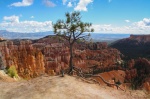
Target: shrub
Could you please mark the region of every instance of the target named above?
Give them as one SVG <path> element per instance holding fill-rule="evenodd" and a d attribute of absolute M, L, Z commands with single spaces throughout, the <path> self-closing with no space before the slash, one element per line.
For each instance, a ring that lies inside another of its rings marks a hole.
<path fill-rule="evenodd" d="M 7 74 L 11 77 L 16 77 L 17 79 L 18 76 L 17 71 L 15 66 L 10 66 L 8 70 L 7 69 Z"/>

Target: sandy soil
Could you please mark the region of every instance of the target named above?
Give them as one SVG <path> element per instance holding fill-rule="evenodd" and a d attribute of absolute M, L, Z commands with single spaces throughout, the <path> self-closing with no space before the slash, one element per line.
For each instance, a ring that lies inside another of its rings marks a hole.
<path fill-rule="evenodd" d="M 149 97 L 144 91 L 128 91 L 124 92 L 120 90 L 114 89 L 109 87 L 96 84 L 92 84 L 85 82 L 79 78 L 65 75 L 65 77 L 55 76 L 46 76 L 46 75 L 28 81 L 22 80 L 24 81 L 10 82 L 5 82 L 2 80 L 0 80 L 0 99 L 150 99 L 150 95 Z"/>

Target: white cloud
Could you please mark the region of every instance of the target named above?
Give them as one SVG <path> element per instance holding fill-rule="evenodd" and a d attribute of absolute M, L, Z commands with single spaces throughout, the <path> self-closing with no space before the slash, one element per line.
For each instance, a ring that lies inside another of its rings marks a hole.
<path fill-rule="evenodd" d="M 67 6 L 69 7 L 72 7 L 72 3 L 70 2 L 69 1 Z"/>
<path fill-rule="evenodd" d="M 46 5 L 48 7 L 55 7 L 57 5 L 49 0 L 43 0 L 44 5 Z"/>
<path fill-rule="evenodd" d="M 125 20 L 126 22 L 130 22 L 130 25 L 129 23 L 126 27 L 126 25 L 122 26 L 115 26 L 111 24 L 93 24 L 92 28 L 93 27 L 95 31 L 95 32 L 100 33 L 123 33 L 138 34 L 150 34 L 150 18 L 144 18 L 143 20 L 136 22 L 131 23 L 130 20 Z"/>
<path fill-rule="evenodd" d="M 129 23 L 131 21 L 129 20 L 125 20 L 125 22 Z"/>
<path fill-rule="evenodd" d="M 92 4 L 93 0 L 79 0 L 79 3 L 77 5 L 74 9 L 74 10 L 79 11 L 87 11 L 87 7 L 91 2 Z"/>
<path fill-rule="evenodd" d="M 112 32 L 112 29 L 111 24 L 101 24 L 103 25 L 98 24 L 94 24 L 93 26 L 92 24 L 92 28 L 94 28 L 94 32 L 103 33 L 108 33 Z"/>
<path fill-rule="evenodd" d="M 64 6 L 66 4 L 67 0 L 62 0 Z"/>
<path fill-rule="evenodd" d="M 98 33 L 123 33 L 138 34 L 150 34 L 150 19 L 146 18 L 145 18 L 141 21 L 136 22 L 129 24 L 131 25 L 125 26 L 116 26 L 108 24 L 109 25 L 105 24 L 93 24 L 93 26 L 91 27 L 93 27 L 95 32 Z"/>
<path fill-rule="evenodd" d="M 14 15 L 12 16 L 4 16 L 3 19 L 4 21 L 8 21 L 12 23 L 19 23 L 19 16 Z"/>
<path fill-rule="evenodd" d="M 3 22 L 0 23 L 0 30 L 7 30 L 13 32 L 24 32 L 28 33 L 35 32 L 40 32 L 51 31 L 53 30 L 52 21 L 39 22 L 37 21 L 19 21 L 19 16 L 13 15 L 11 16 L 4 16 L 3 18 Z M 136 22 L 132 23 L 130 22 L 131 24 L 127 26 L 115 26 L 112 24 L 93 24 L 92 26 L 94 29 L 96 33 L 122 33 L 139 34 L 150 34 L 150 18 L 144 18 L 143 20 Z"/>
<path fill-rule="evenodd" d="M 10 6 L 20 7 L 23 6 L 28 6 L 32 5 L 34 0 L 22 0 L 22 2 L 16 2 L 11 4 Z"/>
<path fill-rule="evenodd" d="M 17 16 L 12 16 L 8 17 L 6 16 L 3 18 L 4 22 L 0 23 L 0 30 L 7 30 L 13 32 L 21 32 L 28 33 L 35 32 L 39 32 L 52 31 L 52 21 L 39 22 L 37 21 L 19 21 L 19 17 Z"/>
<path fill-rule="evenodd" d="M 133 23 L 139 27 L 150 27 L 150 18 L 148 19 L 149 18 L 145 18 L 141 21 Z"/>
<path fill-rule="evenodd" d="M 36 18 L 33 16 L 29 17 L 32 18 Z"/>

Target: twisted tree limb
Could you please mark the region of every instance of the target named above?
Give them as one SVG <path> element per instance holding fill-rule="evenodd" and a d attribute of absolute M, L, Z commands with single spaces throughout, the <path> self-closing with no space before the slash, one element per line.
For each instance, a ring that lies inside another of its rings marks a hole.
<path fill-rule="evenodd" d="M 123 89 L 117 84 L 111 83 L 107 81 L 100 75 L 86 74 L 83 72 L 81 68 L 73 66 L 73 70 L 77 72 L 79 74 L 77 75 L 81 77 L 86 80 L 87 80 L 86 77 L 86 76 L 93 77 L 100 77 L 98 78 L 102 79 L 103 82 L 108 85 L 112 85 L 117 87 L 117 90 L 119 88 L 123 91 L 127 91 Z M 91 78 L 90 80 L 91 80 L 99 84 L 100 86 L 100 82 L 96 80 Z"/>
<path fill-rule="evenodd" d="M 126 91 L 125 90 L 121 88 L 118 84 L 111 83 L 106 81 L 101 75 L 92 75 L 92 77 L 98 77 L 102 79 L 104 83 L 106 83 L 108 85 L 113 85 L 117 87 L 117 90 L 119 87 L 122 91 Z"/>

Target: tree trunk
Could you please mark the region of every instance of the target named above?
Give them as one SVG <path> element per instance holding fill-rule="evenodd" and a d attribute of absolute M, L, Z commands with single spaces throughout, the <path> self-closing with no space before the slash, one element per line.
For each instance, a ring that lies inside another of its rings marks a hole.
<path fill-rule="evenodd" d="M 72 49 L 73 45 L 74 44 L 70 44 L 70 56 L 69 65 L 70 69 L 69 72 L 70 74 L 73 70 L 73 47 Z"/>

